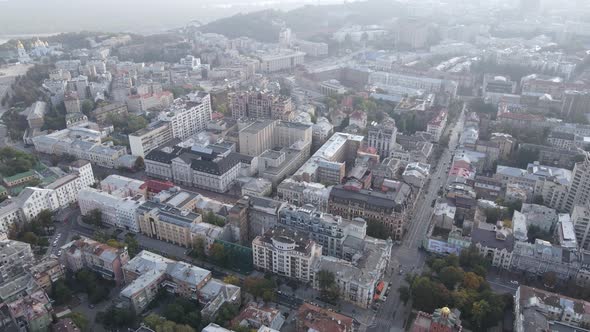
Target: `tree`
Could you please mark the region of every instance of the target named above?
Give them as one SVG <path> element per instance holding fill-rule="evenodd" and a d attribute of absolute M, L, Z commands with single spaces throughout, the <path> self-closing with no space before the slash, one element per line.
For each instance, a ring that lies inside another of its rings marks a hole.
<path fill-rule="evenodd" d="M 88 327 L 88 319 L 82 314 L 78 312 L 73 312 L 64 317 L 69 318 L 70 318 L 81 331 L 86 331 Z"/>
<path fill-rule="evenodd" d="M 46 209 L 40 211 L 36 218 L 36 220 L 40 222 L 43 226 L 49 226 L 53 224 L 53 214 L 50 210 Z"/>
<path fill-rule="evenodd" d="M 90 113 L 95 107 L 94 101 L 87 99 L 81 103 L 81 109 L 82 113 L 86 115 L 86 116 L 90 116 Z"/>
<path fill-rule="evenodd" d="M 0 174 L 4 177 L 12 176 L 13 175 L 31 170 L 37 163 L 37 159 L 33 155 L 14 149 L 10 147 L 5 147 L 0 149 Z"/>
<path fill-rule="evenodd" d="M 176 322 L 182 322 L 184 318 L 185 314 L 184 308 L 180 305 L 176 303 L 172 303 L 172 304 L 167 305 L 163 313 L 164 317 L 168 320 Z"/>
<path fill-rule="evenodd" d="M 318 284 L 321 290 L 322 289 L 326 289 L 330 287 L 335 284 L 335 277 L 333 272 L 325 270 L 320 270 L 318 273 Z"/>
<path fill-rule="evenodd" d="M 211 246 L 209 251 L 209 255 L 213 261 L 217 264 L 221 266 L 226 266 L 228 257 L 226 253 L 224 245 L 220 243 L 213 243 Z"/>
<path fill-rule="evenodd" d="M 459 282 L 463 280 L 465 272 L 460 268 L 452 266 L 447 266 L 442 269 L 438 276 L 441 282 L 449 289 L 454 289 L 455 285 Z"/>
<path fill-rule="evenodd" d="M 39 238 L 35 233 L 31 232 L 25 232 L 22 238 L 23 241 L 32 245 L 36 245 L 38 243 L 39 239 Z"/>
<path fill-rule="evenodd" d="M 131 258 L 135 257 L 141 250 L 139 243 L 135 237 L 130 234 L 126 234 L 125 239 L 125 243 L 127 247 L 128 253 L 130 257 Z"/>
<path fill-rule="evenodd" d="M 124 247 L 124 244 L 121 243 L 115 239 L 111 239 L 107 240 L 106 243 L 104 243 L 111 247 L 120 249 Z"/>
<path fill-rule="evenodd" d="M 404 304 L 404 305 L 407 304 L 407 303 L 410 298 L 410 291 L 409 287 L 405 286 L 402 286 L 398 288 L 398 291 L 400 299 Z"/>
<path fill-rule="evenodd" d="M 543 274 L 543 282 L 546 288 L 554 288 L 557 282 L 557 277 L 556 273 L 552 271 L 548 271 Z"/>
<path fill-rule="evenodd" d="M 73 292 L 70 289 L 63 280 L 59 280 L 52 284 L 52 291 L 51 296 L 53 300 L 54 300 L 56 305 L 61 305 L 69 303 L 72 297 Z"/>
<path fill-rule="evenodd" d="M 463 282 L 463 286 L 469 289 L 471 289 L 475 290 L 479 289 L 481 285 L 484 281 L 482 277 L 473 272 L 468 272 L 464 274 Z"/>
<path fill-rule="evenodd" d="M 139 156 L 138 156 L 135 162 L 134 167 L 135 170 L 143 170 L 145 167 L 145 163 L 143 158 Z"/>
<path fill-rule="evenodd" d="M 162 317 L 153 313 L 144 318 L 143 322 L 150 328 L 155 330 L 156 328 L 165 322 L 165 319 Z"/>
<path fill-rule="evenodd" d="M 205 247 L 206 249 L 205 239 L 202 237 L 198 236 L 197 238 L 196 236 L 193 242 L 193 247 L 190 253 L 191 257 L 201 260 L 203 260 L 206 258 Z"/>
<path fill-rule="evenodd" d="M 224 280 L 224 283 L 230 284 L 238 286 L 240 282 L 239 278 L 237 276 L 233 275 L 229 275 L 225 277 L 224 276 L 223 282 Z"/>
<path fill-rule="evenodd" d="M 478 329 L 476 330 L 484 330 L 484 321 L 486 317 L 489 313 L 491 308 L 488 302 L 484 300 L 481 300 L 473 303 L 471 311 L 472 321 Z"/>
<path fill-rule="evenodd" d="M 97 209 L 92 209 L 88 214 L 84 216 L 82 216 L 82 221 L 85 223 L 99 227 L 103 226 L 102 225 L 102 214 L 101 210 Z"/>

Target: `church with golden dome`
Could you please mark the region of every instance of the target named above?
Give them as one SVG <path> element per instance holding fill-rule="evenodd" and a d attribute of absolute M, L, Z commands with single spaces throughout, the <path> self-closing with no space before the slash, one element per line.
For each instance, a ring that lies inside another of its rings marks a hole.
<path fill-rule="evenodd" d="M 29 44 L 28 52 L 27 50 L 22 42 L 19 39 L 16 44 L 18 60 L 21 63 L 30 63 L 32 60 L 32 58 L 37 58 L 49 55 L 54 52 L 54 48 L 50 46 L 47 41 L 43 41 L 38 38 Z"/>

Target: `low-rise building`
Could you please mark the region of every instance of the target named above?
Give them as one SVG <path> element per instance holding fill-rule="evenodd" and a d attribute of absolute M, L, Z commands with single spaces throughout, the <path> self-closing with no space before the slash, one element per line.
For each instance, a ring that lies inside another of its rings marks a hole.
<path fill-rule="evenodd" d="M 530 276 L 540 277 L 549 272 L 553 272 L 559 280 L 567 280 L 575 278 L 580 268 L 580 253 L 576 250 L 551 243 L 537 238 L 534 243 L 515 241 L 511 265 L 511 270 L 525 273 Z"/>
<path fill-rule="evenodd" d="M 65 273 L 64 268 L 57 258 L 51 257 L 47 257 L 40 262 L 32 266 L 29 271 L 32 276 L 37 284 L 47 292 L 51 291 L 53 283 L 54 283 L 60 279 L 65 278 Z"/>
<path fill-rule="evenodd" d="M 236 317 L 231 320 L 231 326 L 241 326 L 253 329 L 258 329 L 265 326 L 275 330 L 280 330 L 285 320 L 281 312 L 277 309 L 265 306 L 259 306 L 250 302 L 250 304 L 240 311 L 240 312 Z"/>
<path fill-rule="evenodd" d="M 509 229 L 505 229 L 489 224 L 480 224 L 471 231 L 471 237 L 472 241 L 478 249 L 481 255 L 491 260 L 493 266 L 504 269 L 510 269 L 512 260 L 514 244 L 514 237 Z"/>
<path fill-rule="evenodd" d="M 429 314 L 421 311 L 419 311 L 409 331 L 414 332 L 438 331 L 443 332 L 461 332 L 463 329 L 459 317 L 460 313 L 456 309 L 454 313 L 449 307 L 444 307 L 435 310 L 433 314 Z"/>
<path fill-rule="evenodd" d="M 10 318 L 20 331 L 29 331 L 33 332 L 42 331 L 47 331 L 51 325 L 52 321 L 53 307 L 52 309 L 51 301 L 46 293 L 42 290 L 38 290 L 14 301 L 6 303 L 10 317 Z"/>
<path fill-rule="evenodd" d="M 2 258 L 2 264 L 0 264 L 0 285 L 14 279 L 17 276 L 22 275 L 27 267 L 34 263 L 34 258 L 33 253 L 29 244 L 23 242 L 5 239 L 0 241 L 0 255 Z"/>
<path fill-rule="evenodd" d="M 514 326 L 514 332 L 555 331 L 577 331 L 580 327 L 590 325 L 590 303 L 580 300 L 571 298 L 558 294 L 526 286 L 520 286 L 516 292 L 514 300 L 514 309 L 515 313 Z"/>
<path fill-rule="evenodd" d="M 75 272 L 83 268 L 87 268 L 98 273 L 104 278 L 108 280 L 114 280 L 119 286 L 124 283 L 123 267 L 129 260 L 129 256 L 126 248 L 115 248 L 99 242 L 83 237 L 81 239 L 72 241 L 61 247 L 63 253 L 60 259 L 67 269 Z"/>
<path fill-rule="evenodd" d="M 442 136 L 446 127 L 448 115 L 448 112 L 445 110 L 440 110 L 436 116 L 427 123 L 427 132 L 431 135 L 434 142 L 438 142 Z"/>
<path fill-rule="evenodd" d="M 302 206 L 307 204 L 311 204 L 321 211 L 326 211 L 328 207 L 328 201 L 331 188 L 319 183 L 312 182 L 296 181 L 292 179 L 286 179 L 277 186 L 277 194 L 280 199 L 296 206 Z"/>
<path fill-rule="evenodd" d="M 354 319 L 339 313 L 326 309 L 317 306 L 309 303 L 303 303 L 298 309 L 296 315 L 296 331 L 299 332 L 318 331 L 327 332 L 355 332 L 355 326 Z"/>
<path fill-rule="evenodd" d="M 91 117 L 99 123 L 105 123 L 110 117 L 117 116 L 124 116 L 128 113 L 128 109 L 126 103 L 113 103 L 102 106 L 98 107 L 91 112 Z"/>

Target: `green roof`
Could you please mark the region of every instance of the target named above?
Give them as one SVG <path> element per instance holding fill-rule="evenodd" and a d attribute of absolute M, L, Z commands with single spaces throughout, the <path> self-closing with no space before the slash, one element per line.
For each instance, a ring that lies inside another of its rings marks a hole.
<path fill-rule="evenodd" d="M 12 176 L 6 177 L 4 177 L 4 181 L 6 182 L 10 182 L 23 178 L 35 175 L 37 174 L 32 170 L 30 170 L 28 171 L 16 174 Z"/>

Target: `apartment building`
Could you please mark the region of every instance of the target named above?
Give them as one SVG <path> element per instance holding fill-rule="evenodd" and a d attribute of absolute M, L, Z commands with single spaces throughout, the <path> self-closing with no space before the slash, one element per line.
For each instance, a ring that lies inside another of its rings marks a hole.
<path fill-rule="evenodd" d="M 202 92 L 195 92 L 181 98 L 177 98 L 167 110 L 161 113 L 158 119 L 165 122 L 169 122 L 172 130 L 172 137 L 181 139 L 182 140 L 206 129 L 207 124 L 211 119 L 212 110 L 211 105 L 211 99 L 209 94 Z"/>
<path fill-rule="evenodd" d="M 397 129 L 395 125 L 395 120 L 389 118 L 380 123 L 372 122 L 368 129 L 367 140 L 367 146 L 376 149 L 381 158 L 385 158 L 390 157 L 393 152 L 396 148 Z"/>
<path fill-rule="evenodd" d="M 153 238 L 186 247 L 191 247 L 192 243 L 191 232 L 191 226 L 202 221 L 201 215 L 187 210 L 182 210 L 169 205 L 148 201 L 140 205 L 136 213 L 140 231 L 143 234 Z"/>
<path fill-rule="evenodd" d="M 367 223 L 380 223 L 388 230 L 389 234 L 395 240 L 401 240 L 407 218 L 407 209 L 412 197 L 412 192 L 410 187 L 406 184 L 398 182 L 394 184 L 397 188 L 390 193 L 353 188 L 349 188 L 343 185 L 337 185 L 332 188 L 330 195 L 328 206 L 328 212 L 337 215 L 347 219 L 353 219 L 359 217 L 365 219 Z"/>
<path fill-rule="evenodd" d="M 15 277 L 24 273 L 26 268 L 34 263 L 34 256 L 30 245 L 27 243 L 5 239 L 0 240 L 0 255 L 2 258 L 2 264 L 0 264 L 0 284 L 3 284 L 14 279 Z"/>
<path fill-rule="evenodd" d="M 292 121 L 295 116 L 295 109 L 292 101 L 290 97 L 281 96 L 268 91 L 241 91 L 232 93 L 228 96 L 233 119 L 247 118 L 260 119 L 268 119 L 288 121 Z"/>
<path fill-rule="evenodd" d="M 307 204 L 311 204 L 321 211 L 327 211 L 330 188 L 322 184 L 313 182 L 301 182 L 290 179 L 286 179 L 277 186 L 277 194 L 280 199 L 296 206 L 302 206 Z"/>
<path fill-rule="evenodd" d="M 322 247 L 304 235 L 298 233 L 282 226 L 278 226 L 269 230 L 261 236 L 257 236 L 252 242 L 253 257 L 254 265 L 257 269 L 274 273 L 275 274 L 302 282 L 309 282 L 313 280 L 313 267 L 320 258 L 322 254 Z"/>
<path fill-rule="evenodd" d="M 105 123 L 110 117 L 115 116 L 124 116 L 128 114 L 128 109 L 126 103 L 114 103 L 98 107 L 91 112 L 91 117 L 99 123 Z"/>
<path fill-rule="evenodd" d="M 279 217 L 278 224 L 305 235 L 312 240 L 321 245 L 323 254 L 339 258 L 344 258 L 343 244 L 345 240 L 350 240 L 349 237 L 363 240 L 366 236 L 366 223 L 363 219 L 351 220 L 342 219 L 342 217 L 320 212 L 313 205 L 306 205 L 300 208 L 292 206 L 285 206 L 279 212 Z"/>
<path fill-rule="evenodd" d="M 83 268 L 88 268 L 100 274 L 103 278 L 116 281 L 117 285 L 121 285 L 125 282 L 122 268 L 129 260 L 129 256 L 126 248 L 115 248 L 82 236 L 81 239 L 70 242 L 61 247 L 63 253 L 60 259 L 67 269 L 75 272 Z"/>
<path fill-rule="evenodd" d="M 590 210 L 587 203 L 586 205 L 576 205 L 573 210 L 571 216 L 571 220 L 574 226 L 574 230 L 577 242 L 580 248 L 587 250 L 590 250 Z"/>
<path fill-rule="evenodd" d="M 576 163 L 572 173 L 571 182 L 568 189 L 567 199 L 565 203 L 565 210 L 572 211 L 576 205 L 585 205 L 590 199 L 590 154 L 585 151 L 585 158 L 583 161 Z"/>
<path fill-rule="evenodd" d="M 427 128 L 426 132 L 431 135 L 434 142 L 438 142 L 442 136 L 446 127 L 448 115 L 446 110 L 441 110 L 436 116 L 427 123 Z"/>
<path fill-rule="evenodd" d="M 167 143 L 173 139 L 171 122 L 157 121 L 145 128 L 128 135 L 129 139 L 131 154 L 135 156 L 139 156 L 145 159 L 145 155 L 155 149 Z"/>
<path fill-rule="evenodd" d="M 60 279 L 65 278 L 65 273 L 64 268 L 61 263 L 57 258 L 51 257 L 46 257 L 41 261 L 30 268 L 29 271 L 32 276 L 37 284 L 47 292 L 51 291 L 53 283 L 54 283 Z"/>
<path fill-rule="evenodd" d="M 100 183 L 100 188 L 101 190 L 118 197 L 129 197 L 140 196 L 147 197 L 145 182 L 144 181 L 126 177 L 115 174 L 112 174 L 103 179 Z"/>
<path fill-rule="evenodd" d="M 299 65 L 304 63 L 305 52 L 301 52 L 283 49 L 276 51 L 263 53 L 257 56 L 260 62 L 259 68 L 261 72 L 266 73 L 270 73 L 282 71 L 292 71 Z"/>
<path fill-rule="evenodd" d="M 60 207 L 64 207 L 77 202 L 79 191 L 90 186 L 95 183 L 93 171 L 90 162 L 83 160 L 74 161 L 70 166 L 71 173 L 58 179 L 45 187 L 47 189 L 55 191 Z"/>
<path fill-rule="evenodd" d="M 580 253 L 575 249 L 560 246 L 537 238 L 534 243 L 515 241 L 512 257 L 512 261 L 510 267 L 512 271 L 517 271 L 526 273 L 531 276 L 541 277 L 547 272 L 554 272 L 559 280 L 567 280 L 575 278 L 580 268 Z"/>
<path fill-rule="evenodd" d="M 140 232 L 139 224 L 136 219 L 136 212 L 144 201 L 144 196 L 140 195 L 130 196 L 120 196 L 111 194 L 105 191 L 98 190 L 93 188 L 85 188 L 79 192 L 78 202 L 82 215 L 86 215 L 95 210 L 100 210 L 103 223 L 119 228 L 135 232 Z"/>
<path fill-rule="evenodd" d="M 338 287 L 341 299 L 363 308 L 367 308 L 373 303 L 376 290 L 379 283 L 382 279 L 389 264 L 393 243 L 390 239 L 386 241 L 372 238 L 367 238 L 354 244 L 350 243 L 345 250 L 351 253 L 350 260 L 339 259 L 331 256 L 321 256 L 318 262 L 314 265 L 313 272 L 313 287 L 320 290 L 319 279 L 317 277 L 320 271 L 329 271 L 333 273 L 335 277 L 335 282 Z"/>

